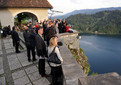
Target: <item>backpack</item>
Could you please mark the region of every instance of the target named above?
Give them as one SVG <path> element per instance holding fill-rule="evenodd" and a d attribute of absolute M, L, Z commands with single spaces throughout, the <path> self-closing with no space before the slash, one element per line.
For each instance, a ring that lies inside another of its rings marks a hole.
<path fill-rule="evenodd" d="M 55 46 L 52 52 L 51 52 L 47 59 L 48 63 L 50 62 L 53 63 L 57 64 L 61 64 L 61 62 L 56 53 L 55 52 L 55 48 L 56 48 Z"/>

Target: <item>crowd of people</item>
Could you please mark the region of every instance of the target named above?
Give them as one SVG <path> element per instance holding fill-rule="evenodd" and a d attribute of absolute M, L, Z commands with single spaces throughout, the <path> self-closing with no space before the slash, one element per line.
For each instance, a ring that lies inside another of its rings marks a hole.
<path fill-rule="evenodd" d="M 1 36 L 2 38 L 6 38 L 7 36 L 11 34 L 11 29 L 9 24 L 8 26 L 2 28 L 4 29 L 1 29 Z"/>
<path fill-rule="evenodd" d="M 35 25 L 34 26 L 32 22 L 30 22 L 26 25 L 23 26 L 24 30 L 23 35 L 24 38 L 27 51 L 28 62 L 33 62 L 37 60 L 35 56 L 37 54 L 38 58 L 39 56 L 38 68 L 39 74 L 43 77 L 47 77 L 50 75 L 46 74 L 45 67 L 45 62 L 49 55 L 54 51 L 56 54 L 58 58 L 61 62 L 62 64 L 63 62 L 63 60 L 59 50 L 58 43 L 58 36 L 56 36 L 60 33 L 63 33 L 68 32 L 72 33 L 74 32 L 68 29 L 72 27 L 66 23 L 65 19 L 61 20 L 57 19 L 58 20 L 54 19 L 53 21 L 51 20 L 45 20 L 42 22 L 43 21 L 38 22 L 37 21 Z M 48 62 L 48 63 L 51 68 L 51 73 L 50 73 L 52 76 L 52 81 L 51 85 L 63 85 L 62 80 L 63 80 L 62 77 L 62 69 L 61 64 L 57 64 L 52 62 Z M 20 53 L 18 46 L 19 47 L 20 40 L 19 36 L 17 32 L 17 28 L 14 26 L 12 29 L 11 33 L 13 42 L 13 46 L 15 46 L 16 53 Z M 32 54 L 32 59 L 31 56 L 31 52 Z M 36 48 L 36 53 L 35 51 Z"/>

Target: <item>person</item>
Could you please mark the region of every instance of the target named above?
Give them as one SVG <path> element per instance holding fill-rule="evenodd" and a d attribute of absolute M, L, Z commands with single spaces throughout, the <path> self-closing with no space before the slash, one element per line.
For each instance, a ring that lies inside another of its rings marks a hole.
<path fill-rule="evenodd" d="M 37 34 L 35 39 L 36 41 L 36 46 L 37 56 L 39 57 L 39 61 L 38 65 L 39 73 L 42 77 L 48 77 L 47 73 L 46 75 L 45 72 L 45 57 L 47 57 L 46 44 L 45 44 L 43 36 L 42 37 L 43 31 L 43 27 L 42 26 L 38 26 L 38 34 Z"/>
<path fill-rule="evenodd" d="M 52 25 L 49 30 L 47 36 L 47 44 L 49 47 L 49 41 L 53 35 L 57 34 L 55 29 L 54 25 Z"/>
<path fill-rule="evenodd" d="M 23 32 L 23 34 L 26 46 L 27 50 L 27 55 L 29 63 L 31 61 L 31 57 L 30 52 L 31 50 L 33 58 L 32 60 L 35 61 L 36 61 L 35 54 L 35 32 L 34 34 L 33 29 L 29 29 L 29 28 L 25 26 L 24 29 L 25 27 L 25 32 Z"/>
<path fill-rule="evenodd" d="M 73 32 L 72 30 L 68 30 L 72 27 L 66 23 L 64 24 L 66 28 L 66 32 L 70 33 L 74 33 Z"/>
<path fill-rule="evenodd" d="M 65 33 L 66 31 L 65 23 L 66 23 L 65 19 L 63 19 L 61 26 L 62 24 L 62 33 Z"/>
<path fill-rule="evenodd" d="M 58 23 L 58 21 L 55 25 L 55 29 L 57 34 L 59 34 Z"/>
<path fill-rule="evenodd" d="M 11 29 L 9 24 L 7 28 L 6 27 L 7 33 L 7 35 L 10 35 L 11 33 Z"/>
<path fill-rule="evenodd" d="M 51 68 L 52 82 L 52 84 L 50 85 L 63 85 L 62 82 L 62 68 L 61 64 L 57 64 L 48 62 Z M 56 53 L 58 58 L 59 58 L 62 64 L 63 60 L 60 53 L 59 48 L 57 46 L 57 36 L 56 35 L 52 37 L 49 42 L 48 53 L 48 57 L 52 52 L 55 48 L 55 53 Z"/>
<path fill-rule="evenodd" d="M 13 34 L 15 30 L 15 27 L 13 27 L 11 33 L 12 38 L 13 48 L 15 46 L 15 42 Z"/>
<path fill-rule="evenodd" d="M 3 30 L 3 38 L 6 38 L 7 34 L 6 27 L 4 27 Z"/>
<path fill-rule="evenodd" d="M 15 42 L 15 47 L 16 53 L 20 53 L 19 48 L 20 39 L 18 33 L 17 34 L 17 29 L 14 25 L 13 29 L 14 29 L 12 33 L 12 37 Z"/>

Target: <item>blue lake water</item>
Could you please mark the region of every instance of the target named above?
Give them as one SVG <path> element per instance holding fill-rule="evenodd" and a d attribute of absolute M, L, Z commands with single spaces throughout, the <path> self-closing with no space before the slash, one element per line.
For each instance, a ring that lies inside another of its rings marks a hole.
<path fill-rule="evenodd" d="M 121 76 L 121 36 L 111 36 L 107 35 L 109 36 L 103 35 L 82 35 L 82 39 L 79 40 L 80 46 L 85 52 L 85 53 L 88 58 L 88 62 L 90 65 L 90 69 L 91 69 L 90 73 L 94 72 L 93 71 L 98 73 L 99 74 L 112 72 L 116 72 L 120 74 Z"/>

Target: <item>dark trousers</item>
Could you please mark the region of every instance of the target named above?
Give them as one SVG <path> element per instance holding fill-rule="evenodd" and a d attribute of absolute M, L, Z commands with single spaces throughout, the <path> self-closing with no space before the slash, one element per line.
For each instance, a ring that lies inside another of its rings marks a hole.
<path fill-rule="evenodd" d="M 19 48 L 18 50 L 19 46 L 19 42 L 15 42 L 15 47 L 16 53 L 19 52 Z"/>
<path fill-rule="evenodd" d="M 41 76 L 45 75 L 45 59 L 39 59 L 38 67 L 39 71 L 39 73 Z"/>
<path fill-rule="evenodd" d="M 12 39 L 13 43 L 13 46 L 15 46 L 15 41 L 16 40 Z"/>
<path fill-rule="evenodd" d="M 33 62 L 35 59 L 35 47 L 27 46 L 26 45 L 27 49 L 27 54 L 28 60 L 31 60 L 31 56 L 30 51 L 32 52 Z"/>
<path fill-rule="evenodd" d="M 62 70 L 62 67 L 60 66 L 56 66 L 58 67 L 51 67 L 51 71 L 52 79 L 52 85 L 63 85 Z"/>

